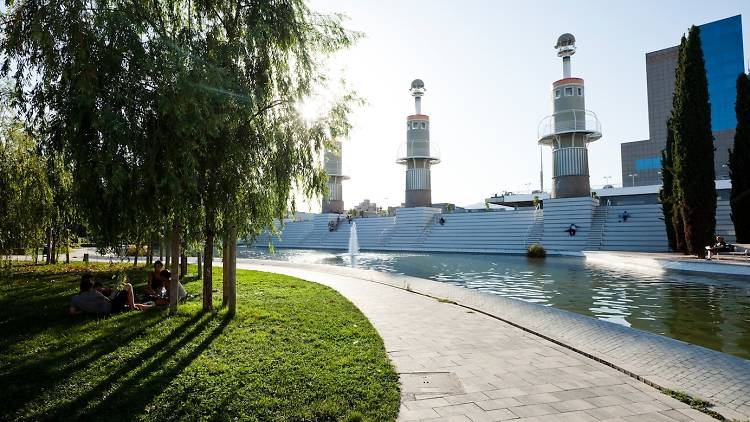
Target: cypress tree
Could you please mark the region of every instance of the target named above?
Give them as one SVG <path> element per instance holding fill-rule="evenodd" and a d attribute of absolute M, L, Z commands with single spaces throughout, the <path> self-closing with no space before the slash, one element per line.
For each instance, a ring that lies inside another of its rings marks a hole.
<path fill-rule="evenodd" d="M 667 136 L 666 147 L 661 154 L 661 163 L 662 187 L 659 193 L 659 198 L 661 202 L 669 248 L 673 251 L 677 251 L 677 246 L 673 221 L 674 195 L 674 180 L 672 170 L 673 148 L 674 138 L 670 128 L 670 122 L 667 122 Z"/>
<path fill-rule="evenodd" d="M 713 243 L 715 224 L 716 203 L 713 136 L 711 128 L 711 107 L 709 102 L 708 87 L 699 28 L 692 25 L 686 40 L 683 35 L 676 75 L 674 106 L 671 119 L 674 138 L 674 154 L 673 159 L 674 177 L 676 177 L 687 253 L 705 256 L 705 246 Z"/>
<path fill-rule="evenodd" d="M 671 182 L 668 188 L 670 201 L 668 219 L 671 224 L 668 229 L 668 241 L 670 229 L 674 237 L 674 250 L 678 252 L 687 253 L 687 248 L 685 243 L 684 226 L 679 181 L 676 175 L 674 125 L 673 120 L 676 115 L 682 112 L 682 103 L 680 100 L 679 91 L 676 86 L 673 96 L 672 118 L 671 116 L 667 123 L 667 152 L 669 159 L 668 164 L 669 178 Z M 683 56 L 686 42 L 686 38 L 683 36 L 678 49 L 678 59 Z M 675 70 L 675 79 L 679 79 L 680 69 L 678 65 Z M 667 219 L 667 215 L 665 215 L 665 223 Z"/>
<path fill-rule="evenodd" d="M 750 78 L 744 74 L 739 74 L 737 81 L 737 95 L 735 108 L 737 119 L 737 124 L 733 148 L 729 153 L 729 166 L 732 185 L 730 200 L 731 210 L 731 216 L 735 229 L 737 243 L 750 243 Z"/>

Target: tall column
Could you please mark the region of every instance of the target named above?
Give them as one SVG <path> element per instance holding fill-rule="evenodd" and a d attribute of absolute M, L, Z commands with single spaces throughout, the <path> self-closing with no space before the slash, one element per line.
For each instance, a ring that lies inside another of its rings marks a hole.
<path fill-rule="evenodd" d="M 429 133 L 430 125 L 429 116 L 421 114 L 421 99 L 425 91 L 423 80 L 417 79 L 412 82 L 410 91 L 415 100 L 415 114 L 407 117 L 407 134 L 406 153 L 397 159 L 397 163 L 406 165 L 405 207 L 428 207 L 432 206 L 431 193 L 431 165 L 439 163 L 439 159 L 431 150 Z"/>
<path fill-rule="evenodd" d="M 341 214 L 345 212 L 342 193 L 342 181 L 350 178 L 342 174 L 342 166 L 341 141 L 334 141 L 334 148 L 326 148 L 324 159 L 324 168 L 328 175 L 328 195 L 324 196 L 322 200 L 322 213 L 336 213 Z"/>
<path fill-rule="evenodd" d="M 585 197 L 591 195 L 589 176 L 588 155 L 587 144 L 602 137 L 599 121 L 595 114 L 585 108 L 585 98 L 584 79 L 571 77 L 571 57 L 576 51 L 574 35 L 564 34 L 559 37 L 555 47 L 563 61 L 563 78 L 553 83 L 552 95 L 553 103 L 553 114 L 542 120 L 539 127 L 539 144 L 551 146 L 553 154 L 553 182 L 551 198 Z"/>

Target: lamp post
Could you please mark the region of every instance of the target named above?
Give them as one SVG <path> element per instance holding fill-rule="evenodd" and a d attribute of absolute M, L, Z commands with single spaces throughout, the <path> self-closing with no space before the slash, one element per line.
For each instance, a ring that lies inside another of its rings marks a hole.
<path fill-rule="evenodd" d="M 637 175 L 638 177 L 638 173 L 632 173 L 627 176 L 631 177 L 631 187 L 634 187 L 634 179 Z"/>
<path fill-rule="evenodd" d="M 609 180 L 613 177 L 611 176 L 604 176 L 605 181 L 605 185 L 610 185 Z"/>

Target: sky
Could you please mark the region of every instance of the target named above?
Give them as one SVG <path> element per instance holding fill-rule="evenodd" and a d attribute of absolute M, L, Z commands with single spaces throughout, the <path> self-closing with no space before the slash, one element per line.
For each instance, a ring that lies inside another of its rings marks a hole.
<path fill-rule="evenodd" d="M 642 0 L 618 1 L 571 1 L 564 3 L 549 0 L 497 1 L 310 0 L 309 6 L 317 12 L 345 14 L 345 28 L 363 32 L 365 37 L 350 48 L 331 57 L 326 63 L 331 80 L 345 79 L 347 86 L 367 101 L 350 116 L 354 127 L 349 138 L 343 141 L 344 172 L 352 178 L 343 185 L 343 197 L 347 210 L 367 198 L 381 206 L 398 206 L 404 201 L 405 168 L 395 163 L 399 147 L 406 142 L 406 116 L 414 113 L 414 101 L 409 92 L 410 82 L 417 77 L 425 81 L 426 93 L 422 101 L 422 113 L 431 116 L 431 141 L 439 147 L 442 162 L 432 168 L 432 203 L 451 202 L 460 206 L 479 202 L 502 191 L 524 192 L 539 188 L 540 148 L 537 143 L 537 129 L 541 119 L 552 113 L 551 84 L 562 77 L 562 64 L 553 47 L 559 35 L 568 31 L 576 36 L 578 52 L 572 57 L 572 76 L 584 78 L 586 87 L 586 108 L 595 112 L 601 121 L 603 137 L 589 146 L 591 185 L 621 184 L 620 143 L 648 139 L 648 122 L 645 53 L 676 45 L 687 28 L 742 13 L 746 63 L 750 46 L 750 3 L 746 0 L 728 1 Z M 545 191 L 551 187 L 551 148 L 542 150 Z M 317 200 L 300 207 L 319 212 Z"/>

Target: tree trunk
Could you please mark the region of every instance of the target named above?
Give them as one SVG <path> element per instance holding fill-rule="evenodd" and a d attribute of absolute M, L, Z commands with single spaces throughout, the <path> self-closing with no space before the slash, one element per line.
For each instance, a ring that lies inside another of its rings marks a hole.
<path fill-rule="evenodd" d="M 137 266 L 138 261 L 139 251 L 141 245 L 140 242 L 136 242 L 135 246 L 134 261 L 134 266 Z"/>
<path fill-rule="evenodd" d="M 34 263 L 37 264 L 38 264 L 38 246 L 35 246 L 34 251 Z"/>
<path fill-rule="evenodd" d="M 170 315 L 175 315 L 177 311 L 178 301 L 178 285 L 179 281 L 178 276 L 178 259 L 180 240 L 178 223 L 174 223 L 172 229 L 170 242 L 171 262 L 172 265 L 171 270 L 171 275 L 169 289 L 170 287 L 170 298 L 169 311 Z"/>
<path fill-rule="evenodd" d="M 159 236 L 159 253 L 160 253 L 159 257 L 159 261 L 162 261 L 163 263 L 164 259 L 163 254 L 165 249 L 164 244 L 165 244 L 163 236 Z"/>
<path fill-rule="evenodd" d="M 154 241 L 153 237 L 149 237 L 149 256 L 147 259 L 147 264 L 149 264 L 149 265 L 153 263 L 154 253 Z"/>
<path fill-rule="evenodd" d="M 52 228 L 50 227 L 47 231 L 46 236 L 47 234 L 46 241 L 46 256 L 45 263 L 50 265 L 51 261 L 52 237 Z"/>
<path fill-rule="evenodd" d="M 171 242 L 165 242 L 165 259 L 166 261 L 165 266 L 167 267 L 171 267 L 172 261 L 172 246 Z"/>
<path fill-rule="evenodd" d="M 673 222 L 675 234 L 675 240 L 677 251 L 684 254 L 688 253 L 686 244 L 685 239 L 684 224 L 681 211 L 677 209 L 673 211 L 674 215 L 672 222 Z"/>
<path fill-rule="evenodd" d="M 70 262 L 70 231 L 68 228 L 66 231 L 66 264 L 69 264 Z"/>
<path fill-rule="evenodd" d="M 57 260 L 58 238 L 58 234 L 55 230 L 51 230 L 51 248 L 50 250 L 51 258 L 50 262 L 53 264 L 57 264 Z"/>
<path fill-rule="evenodd" d="M 183 249 L 180 255 L 180 280 L 188 275 L 188 267 L 187 258 L 184 250 Z"/>
<path fill-rule="evenodd" d="M 204 258 L 205 264 L 203 268 L 203 312 L 209 312 L 213 310 L 213 301 L 212 295 L 213 293 L 212 262 L 214 243 L 214 235 L 213 231 L 207 231 L 206 235 L 206 239 L 204 247 Z"/>
<path fill-rule="evenodd" d="M 236 312 L 236 255 L 237 229 L 234 227 L 230 227 L 227 237 L 227 260 L 228 258 L 227 270 L 228 276 L 225 283 L 226 284 L 227 292 L 225 295 L 227 308 L 230 315 L 234 315 Z"/>
<path fill-rule="evenodd" d="M 203 273 L 202 268 L 202 260 L 201 262 L 202 255 L 199 251 L 196 255 L 197 273 L 199 277 L 201 277 Z"/>
<path fill-rule="evenodd" d="M 225 233 L 222 239 L 222 308 L 228 304 L 229 286 L 229 272 L 228 235 L 229 234 Z"/>

